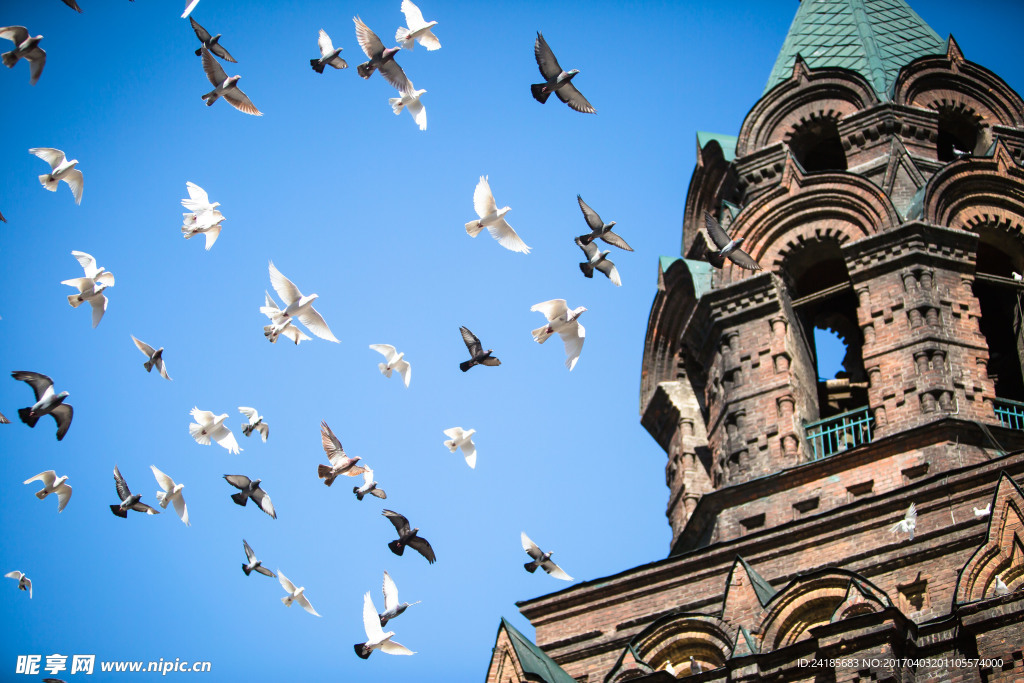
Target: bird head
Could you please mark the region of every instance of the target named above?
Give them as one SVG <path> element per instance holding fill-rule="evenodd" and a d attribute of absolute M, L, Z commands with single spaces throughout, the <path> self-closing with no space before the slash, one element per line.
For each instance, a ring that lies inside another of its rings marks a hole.
<path fill-rule="evenodd" d="M 63 401 L 70 395 L 67 391 L 60 392 L 62 393 L 56 395 L 56 399 Z"/>
<path fill-rule="evenodd" d="M 254 488 L 258 487 L 261 482 L 261 479 L 257 479 L 252 481 L 252 488 Z"/>
<path fill-rule="evenodd" d="M 224 88 L 229 88 L 235 86 L 242 76 L 236 75 L 227 78 L 223 85 Z"/>
<path fill-rule="evenodd" d="M 744 237 L 740 237 L 733 240 L 732 240 L 735 245 L 737 247 L 743 243 L 745 239 Z"/>
<path fill-rule="evenodd" d="M 579 73 L 579 69 L 573 69 L 567 72 L 566 71 L 565 78 L 566 80 L 570 80 L 574 77 Z"/>

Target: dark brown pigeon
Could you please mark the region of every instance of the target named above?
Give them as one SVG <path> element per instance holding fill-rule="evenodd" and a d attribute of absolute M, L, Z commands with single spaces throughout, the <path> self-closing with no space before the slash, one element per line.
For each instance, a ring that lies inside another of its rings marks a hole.
<path fill-rule="evenodd" d="M 394 55 L 400 51 L 399 47 L 385 48 L 378 36 L 357 16 L 353 18 L 355 25 L 357 41 L 369 60 L 357 67 L 357 71 L 362 78 L 369 79 L 375 70 L 379 70 L 385 80 L 403 94 L 412 93 L 414 89 L 403 70 L 394 60 Z"/>
<path fill-rule="evenodd" d="M 501 364 L 499 359 L 492 356 L 493 350 L 489 348 L 486 352 L 482 350 L 482 346 L 478 338 L 467 328 L 463 326 L 460 329 L 463 340 L 467 347 L 471 356 L 470 360 L 460 363 L 460 369 L 465 372 L 475 365 L 480 365 L 497 366 Z"/>
<path fill-rule="evenodd" d="M 381 513 L 390 520 L 395 527 L 399 536 L 397 540 L 389 542 L 388 546 L 394 554 L 401 556 L 406 546 L 413 548 L 422 555 L 432 564 L 436 561 L 435 553 L 427 540 L 418 536 L 418 528 L 411 529 L 408 521 L 405 517 L 398 513 L 385 509 Z"/>

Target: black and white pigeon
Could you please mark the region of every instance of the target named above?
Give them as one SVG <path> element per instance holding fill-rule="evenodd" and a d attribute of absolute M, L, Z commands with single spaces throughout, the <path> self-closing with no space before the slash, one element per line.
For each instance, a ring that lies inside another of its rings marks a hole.
<path fill-rule="evenodd" d="M 497 366 L 501 364 L 500 360 L 492 356 L 493 348 L 483 352 L 482 346 L 479 340 L 468 328 L 461 326 L 460 331 L 464 342 L 471 356 L 470 360 L 460 363 L 460 368 L 463 372 L 467 372 L 470 368 L 476 365 L 480 365 Z"/>
<path fill-rule="evenodd" d="M 239 411 L 247 418 L 247 422 L 242 425 L 243 434 L 247 437 L 251 435 L 254 430 L 260 434 L 264 443 L 266 443 L 269 433 L 269 426 L 265 423 L 262 415 L 260 415 L 256 409 L 249 407 L 238 407 Z"/>
<path fill-rule="evenodd" d="M 18 583 L 18 590 L 27 591 L 31 600 L 32 596 L 32 582 L 23 572 L 16 570 L 3 575 L 7 578 L 15 579 Z"/>
<path fill-rule="evenodd" d="M 705 230 L 700 233 L 704 236 L 707 249 L 706 258 L 714 267 L 721 269 L 727 258 L 739 267 L 753 271 L 759 271 L 763 268 L 748 254 L 739 248 L 745 238 L 731 239 L 721 227 L 718 221 L 709 213 L 705 211 Z"/>
<path fill-rule="evenodd" d="M 325 66 L 330 66 L 336 69 L 344 69 L 348 67 L 347 62 L 339 56 L 343 48 L 335 48 L 328 34 L 322 29 L 319 30 L 318 45 L 321 56 L 319 59 L 310 59 L 312 69 L 321 75 L 324 70 Z"/>
<path fill-rule="evenodd" d="M 394 525 L 399 536 L 397 540 L 389 542 L 388 546 L 394 554 L 402 556 L 406 546 L 413 548 L 427 559 L 428 563 L 433 564 L 436 560 L 435 554 L 429 542 L 424 538 L 418 536 L 419 528 L 411 528 L 407 518 L 396 512 L 386 509 L 381 512 Z"/>
<path fill-rule="evenodd" d="M 224 47 L 219 44 L 219 40 L 222 34 L 218 34 L 214 37 L 193 18 L 189 16 L 189 20 L 194 31 L 202 46 L 195 50 L 195 55 L 200 56 L 204 47 L 216 56 L 229 62 L 238 63 Z"/>
<path fill-rule="evenodd" d="M 362 474 L 364 482 L 362 486 L 353 487 L 353 493 L 360 502 L 367 493 L 381 499 L 387 499 L 387 493 L 378 487 L 378 482 L 373 479 L 374 474 L 372 469 L 366 468 Z"/>
<path fill-rule="evenodd" d="M 357 67 L 358 74 L 365 79 L 369 79 L 375 70 L 379 70 L 384 79 L 402 94 L 412 92 L 412 85 L 401 67 L 394 60 L 395 55 L 400 51 L 400 47 L 385 48 L 378 36 L 357 16 L 353 18 L 356 33 L 357 41 L 369 60 Z"/>
<path fill-rule="evenodd" d="M 621 278 L 614 263 L 607 258 L 611 251 L 602 251 L 598 249 L 597 245 L 592 242 L 584 244 L 581 238 L 577 237 L 574 241 L 583 251 L 587 261 L 578 264 L 585 277 L 592 278 L 595 269 L 605 274 L 612 283 L 616 286 L 621 286 Z"/>
<path fill-rule="evenodd" d="M 524 532 L 521 532 L 521 543 L 523 548 L 533 560 L 524 564 L 525 569 L 531 573 L 535 572 L 538 567 L 542 568 L 547 573 L 553 577 L 559 579 L 569 581 L 574 580 L 550 559 L 553 553 L 550 551 L 546 553 L 541 550 Z"/>
<path fill-rule="evenodd" d="M 538 31 L 535 46 L 535 56 L 541 74 L 547 82 L 531 85 L 531 91 L 534 97 L 538 102 L 545 103 L 552 92 L 556 94 L 560 100 L 564 102 L 571 108 L 582 113 L 596 113 L 595 109 L 570 81 L 579 73 L 579 69 L 573 69 L 567 72 L 562 69 L 542 34 Z"/>
<path fill-rule="evenodd" d="M 203 95 L 202 99 L 206 101 L 207 107 L 211 105 L 222 96 L 232 106 L 238 110 L 251 115 L 258 116 L 264 115 L 255 106 L 245 93 L 237 87 L 237 83 L 241 76 L 236 75 L 229 78 L 224 70 L 208 50 L 204 47 L 201 48 L 203 68 L 211 84 L 215 86 L 213 90 Z"/>
<path fill-rule="evenodd" d="M 276 577 L 275 573 L 263 566 L 261 561 L 257 559 L 254 552 L 244 538 L 243 541 L 244 550 L 248 561 L 241 566 L 246 576 L 250 575 L 252 570 L 269 577 Z"/>
<path fill-rule="evenodd" d="M 365 660 L 376 650 L 393 655 L 412 655 L 416 653 L 391 639 L 395 632 L 391 631 L 385 633 L 379 623 L 379 617 L 372 600 L 371 594 L 368 590 L 364 595 L 363 624 L 367 639 L 365 642 L 355 644 L 354 648 L 356 655 Z"/>
<path fill-rule="evenodd" d="M 378 615 L 381 628 L 385 627 L 389 620 L 393 619 L 402 614 L 408 607 L 419 603 L 420 601 L 412 603 L 399 603 L 397 586 L 386 570 L 383 574 L 383 584 L 382 589 L 384 597 L 385 611 Z"/>
<path fill-rule="evenodd" d="M 362 474 L 366 471 L 366 467 L 356 464 L 362 457 L 349 458 L 346 454 L 341 443 L 326 422 L 322 420 L 321 429 L 322 445 L 331 465 L 318 465 L 318 477 L 324 480 L 325 486 L 331 486 L 338 476 L 347 476 L 352 477 Z"/>
<path fill-rule="evenodd" d="M 226 481 L 241 492 L 231 495 L 232 500 L 237 504 L 244 507 L 250 498 L 268 515 L 276 520 L 276 514 L 270 498 L 260 486 L 261 479 L 252 480 L 244 475 L 223 475 Z"/>
<path fill-rule="evenodd" d="M 598 238 L 611 245 L 627 251 L 634 251 L 623 238 L 612 231 L 612 227 L 616 225 L 616 220 L 606 224 L 597 213 L 583 201 L 581 196 L 577 195 L 579 206 L 592 233 L 578 237 L 583 244 L 588 244 Z"/>
<path fill-rule="evenodd" d="M 58 513 L 62 512 L 68 503 L 72 494 L 72 487 L 66 483 L 68 476 L 57 477 L 55 470 L 51 470 L 42 472 L 22 483 L 28 484 L 34 481 L 39 481 L 43 483 L 43 488 L 35 493 L 36 497 L 41 500 L 45 499 L 50 493 L 56 493 L 58 500 Z"/>
<path fill-rule="evenodd" d="M 66 390 L 58 394 L 54 393 L 52 379 L 46 375 L 29 371 L 15 371 L 11 373 L 14 379 L 28 383 L 33 389 L 36 399 L 36 403 L 29 407 L 19 409 L 18 413 L 21 420 L 30 427 L 34 427 L 40 417 L 49 414 L 54 418 L 57 424 L 56 436 L 58 441 L 62 440 L 69 429 L 73 416 L 73 409 L 71 405 L 64 403 L 69 394 Z"/>
<path fill-rule="evenodd" d="M 132 494 L 117 466 L 115 465 L 113 472 L 115 480 L 116 493 L 121 501 L 119 505 L 110 505 L 110 508 L 114 515 L 123 518 L 127 518 L 127 510 L 133 510 L 145 513 L 149 515 L 155 515 L 161 513 L 147 504 L 141 503 L 141 495 L 137 494 Z"/>
<path fill-rule="evenodd" d="M 30 85 L 35 85 L 39 79 L 44 68 L 46 57 L 45 51 L 37 45 L 43 39 L 42 35 L 31 37 L 25 27 L 19 26 L 0 27 L 0 38 L 11 40 L 15 45 L 15 49 L 2 54 L 0 58 L 5 66 L 13 68 L 22 57 L 30 63 Z"/>
<path fill-rule="evenodd" d="M 148 358 L 144 363 L 144 367 L 148 373 L 155 367 L 156 367 L 160 375 L 167 380 L 171 380 L 166 370 L 165 364 L 162 355 L 164 348 L 155 350 L 149 345 L 136 338 L 132 335 L 130 335 L 138 349 Z"/>

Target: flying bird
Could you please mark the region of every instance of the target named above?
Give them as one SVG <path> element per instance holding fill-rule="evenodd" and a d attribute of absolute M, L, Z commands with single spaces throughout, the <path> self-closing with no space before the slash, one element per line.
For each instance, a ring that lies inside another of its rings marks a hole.
<path fill-rule="evenodd" d="M 159 514 L 159 511 L 146 504 L 141 502 L 141 495 L 137 494 L 132 494 L 116 464 L 113 471 L 114 475 L 116 491 L 120 501 L 120 505 L 110 505 L 111 511 L 117 516 L 123 518 L 127 518 L 127 510 L 133 510 L 151 515 Z"/>
<path fill-rule="evenodd" d="M 323 479 L 326 486 L 331 486 L 336 478 L 343 475 L 351 477 L 363 474 L 367 468 L 356 464 L 362 457 L 348 458 L 340 442 L 326 422 L 321 421 L 321 429 L 322 445 L 331 465 L 318 465 L 318 478 Z"/>
<path fill-rule="evenodd" d="M 394 554 L 401 556 L 404 552 L 406 546 L 413 548 L 427 559 L 428 563 L 433 564 L 436 560 L 435 554 L 430 544 L 425 538 L 418 536 L 419 528 L 410 528 L 407 518 L 398 513 L 386 509 L 382 511 L 382 515 L 388 518 L 394 526 L 399 536 L 397 540 L 389 542 L 388 546 Z"/>
<path fill-rule="evenodd" d="M 291 320 L 286 320 L 278 324 L 273 324 L 273 319 L 280 319 L 281 311 L 276 302 L 265 292 L 266 297 L 265 305 L 259 310 L 272 320 L 272 325 L 263 326 L 264 334 L 270 343 L 275 343 L 280 335 L 284 335 L 288 339 L 292 340 L 294 344 L 298 345 L 300 341 L 307 341 L 312 339 L 295 326 Z"/>
<path fill-rule="evenodd" d="M 364 482 L 362 486 L 353 487 L 353 493 L 360 502 L 367 493 L 381 499 L 386 499 L 387 496 L 385 491 L 377 487 L 378 483 L 373 480 L 374 474 L 372 469 L 366 468 L 362 474 Z"/>
<path fill-rule="evenodd" d="M 266 442 L 269 434 L 269 427 L 263 420 L 263 416 L 259 415 L 256 409 L 249 407 L 239 407 L 239 412 L 246 417 L 248 421 L 242 425 L 243 434 L 247 437 L 255 430 L 260 434 L 264 443 Z"/>
<path fill-rule="evenodd" d="M 579 69 L 573 69 L 567 72 L 562 69 L 542 34 L 538 32 L 535 44 L 535 57 L 541 74 L 546 82 L 531 85 L 531 89 L 534 99 L 541 103 L 545 103 L 552 92 L 556 94 L 560 100 L 564 102 L 571 108 L 582 113 L 596 113 L 595 109 L 570 81 L 579 73 Z"/>
<path fill-rule="evenodd" d="M 460 368 L 463 372 L 467 372 L 470 368 L 476 365 L 480 365 L 497 366 L 502 364 L 498 358 L 492 356 L 493 349 L 488 349 L 485 353 L 479 340 L 468 328 L 461 326 L 460 331 L 464 342 L 471 356 L 470 360 L 460 363 Z"/>
<path fill-rule="evenodd" d="M 356 33 L 357 41 L 369 60 L 357 67 L 358 74 L 365 79 L 369 79 L 375 70 L 379 70 L 384 79 L 401 93 L 411 92 L 412 86 L 404 71 L 394 60 L 395 54 L 400 51 L 400 47 L 385 48 L 377 35 L 357 16 L 353 18 Z"/>
<path fill-rule="evenodd" d="M 38 179 L 45 188 L 52 192 L 56 192 L 60 181 L 66 182 L 70 188 L 77 204 L 81 203 L 82 196 L 84 189 L 84 177 L 81 171 L 76 168 L 78 159 L 68 160 L 63 151 L 53 148 L 30 148 L 28 152 L 47 162 L 51 167 L 51 173 L 39 175 Z"/>
<path fill-rule="evenodd" d="M 54 470 L 50 470 L 42 472 L 23 482 L 24 484 L 28 484 L 34 481 L 42 481 L 44 488 L 34 493 L 38 499 L 42 500 L 52 493 L 56 493 L 58 501 L 58 513 L 62 512 L 70 500 L 72 493 L 72 487 L 66 483 L 68 477 L 64 476 L 58 477 Z"/>
<path fill-rule="evenodd" d="M 187 181 L 186 186 L 189 198 L 181 200 L 181 205 L 193 213 L 197 220 L 209 217 L 209 220 L 218 219 L 223 221 L 223 216 L 215 209 L 221 204 L 218 202 L 211 203 L 207 192 L 202 188 L 191 181 Z"/>
<path fill-rule="evenodd" d="M 385 653 L 395 655 L 409 655 L 416 654 L 407 648 L 391 639 L 395 632 L 391 631 L 385 633 L 382 629 L 377 611 L 372 601 L 371 593 L 367 591 L 364 596 L 363 623 L 367 641 L 353 645 L 355 652 L 361 659 L 367 659 L 375 649 Z"/>
<path fill-rule="evenodd" d="M 894 534 L 901 533 L 909 533 L 909 540 L 913 540 L 916 527 L 917 514 L 915 504 L 912 502 L 902 519 L 895 523 L 890 529 L 890 533 Z"/>
<path fill-rule="evenodd" d="M 706 248 L 706 259 L 715 267 L 721 269 L 724 265 L 726 257 L 738 266 L 747 270 L 756 271 L 762 270 L 761 266 L 748 254 L 738 247 L 743 243 L 745 238 L 731 239 L 721 227 L 718 221 L 712 217 L 710 213 L 705 212 L 705 230 L 700 233 L 704 236 Z"/>
<path fill-rule="evenodd" d="M 390 378 L 393 371 L 397 371 L 408 388 L 411 377 L 411 367 L 408 361 L 403 359 L 404 353 L 399 353 L 394 346 L 386 344 L 370 344 L 369 348 L 381 354 L 385 357 L 385 363 L 377 363 L 381 372 L 385 377 Z"/>
<path fill-rule="evenodd" d="M 427 117 L 425 108 L 420 99 L 427 92 L 425 89 L 415 90 L 410 80 L 410 91 L 406 93 L 401 93 L 401 97 L 389 98 L 389 102 L 395 115 L 400 115 L 403 108 L 407 108 L 420 130 L 426 130 L 427 126 Z"/>
<path fill-rule="evenodd" d="M 253 570 L 268 577 L 276 577 L 276 574 L 262 565 L 261 561 L 256 558 L 255 554 L 247 542 L 243 539 L 244 550 L 248 561 L 242 565 L 243 571 L 247 577 Z"/>
<path fill-rule="evenodd" d="M 195 421 L 189 425 L 189 433 L 199 445 L 210 445 L 211 439 L 233 454 L 238 454 L 242 449 L 238 445 L 233 433 L 223 424 L 228 417 L 227 413 L 216 416 L 211 412 L 199 409 L 195 407 L 189 412 Z"/>
<path fill-rule="evenodd" d="M 189 17 L 191 25 L 197 37 L 203 46 L 195 50 L 195 55 L 200 56 L 204 47 L 216 56 L 229 62 L 238 63 L 224 47 L 219 44 L 219 40 L 222 34 L 218 34 L 214 37 L 193 18 Z"/>
<path fill-rule="evenodd" d="M 475 444 L 472 440 L 472 435 L 475 434 L 475 429 L 464 430 L 460 427 L 454 427 L 443 431 L 443 433 L 450 438 L 442 443 L 453 453 L 458 449 L 461 449 L 465 458 L 467 465 L 471 468 L 475 469 L 477 455 Z"/>
<path fill-rule="evenodd" d="M 583 251 L 588 261 L 579 263 L 580 268 L 586 278 L 592 278 L 595 269 L 605 274 L 612 283 L 616 286 L 621 286 L 621 278 L 614 263 L 607 258 L 611 251 L 600 251 L 597 246 L 592 242 L 584 244 L 581 238 L 577 237 L 574 241 Z"/>
<path fill-rule="evenodd" d="M 597 213 L 588 205 L 584 201 L 581 196 L 577 195 L 578 203 L 588 226 L 591 230 L 590 234 L 578 237 L 585 246 L 598 238 L 611 245 L 627 251 L 634 251 L 622 238 L 611 230 L 616 224 L 616 220 L 606 224 Z"/>
<path fill-rule="evenodd" d="M 585 328 L 579 324 L 578 319 L 587 309 L 583 306 L 570 310 L 567 306 L 565 299 L 555 299 L 539 303 L 531 307 L 530 311 L 541 312 L 548 320 L 547 324 L 532 331 L 533 340 L 542 344 L 553 334 L 557 333 L 563 341 L 566 353 L 565 365 L 571 371 L 574 367 L 580 355 L 585 339 Z"/>
<path fill-rule="evenodd" d="M 474 208 L 480 219 L 465 223 L 466 233 L 475 238 L 483 228 L 487 228 L 492 237 L 502 246 L 514 252 L 529 254 L 530 248 L 523 241 L 512 227 L 505 221 L 504 216 L 510 211 L 510 207 L 506 206 L 498 209 L 488 181 L 488 176 L 481 176 L 474 192 Z"/>
<path fill-rule="evenodd" d="M 10 420 L 7 418 L 1 413 L 0 414 L 0 424 L 10 424 Z"/>
<path fill-rule="evenodd" d="M 11 40 L 15 45 L 15 49 L 9 52 L 3 53 L 0 58 L 5 66 L 13 68 L 22 57 L 30 63 L 30 85 L 35 85 L 38 81 L 45 65 L 46 53 L 38 44 L 43 39 L 42 34 L 31 38 L 26 28 L 21 26 L 9 26 L 0 28 L 0 38 Z"/>
<path fill-rule="evenodd" d="M 339 342 L 322 317 L 312 306 L 313 301 L 318 298 L 318 294 L 304 296 L 288 278 L 281 274 L 271 261 L 269 265 L 270 282 L 286 308 L 271 317 L 273 325 L 283 327 L 286 322 L 292 322 L 296 319 L 307 327 L 316 336 L 335 343 Z"/>
<path fill-rule="evenodd" d="M 196 6 L 200 0 L 189 0 L 186 5 L 185 9 L 182 15 L 181 14 L 181 18 L 187 18 Z"/>
<path fill-rule="evenodd" d="M 151 469 L 156 479 L 162 490 L 156 493 L 156 497 L 159 504 L 162 509 L 166 509 L 169 503 L 173 503 L 175 511 L 179 517 L 186 526 L 190 526 L 188 511 L 182 493 L 184 485 L 175 483 L 171 478 L 156 467 L 151 464 Z"/>
<path fill-rule="evenodd" d="M 115 284 L 115 279 L 113 274 L 103 268 L 96 265 L 96 260 L 89 254 L 78 251 L 70 252 L 83 268 L 85 276 L 62 281 L 61 284 L 73 287 L 79 290 L 76 295 L 68 295 L 68 302 L 74 309 L 85 302 L 89 303 L 92 309 L 92 328 L 96 327 L 104 315 L 108 302 L 103 290 Z"/>
<path fill-rule="evenodd" d="M 84 12 L 77 4 L 76 0 L 62 0 L 67 6 L 75 10 L 80 13 Z"/>
<path fill-rule="evenodd" d="M 137 347 L 147 358 L 143 365 L 147 372 L 151 372 L 152 368 L 156 367 L 160 375 L 167 380 L 171 380 L 167 372 L 164 360 L 162 356 L 164 349 L 162 346 L 159 350 L 155 350 L 149 345 L 130 335 Z"/>
<path fill-rule="evenodd" d="M 251 115 L 260 116 L 264 115 L 254 105 L 250 99 L 237 87 L 237 83 L 241 76 L 236 75 L 229 78 L 223 69 L 206 47 L 201 48 L 203 68 L 211 84 L 215 86 L 213 90 L 201 97 L 209 107 L 222 96 L 227 100 L 229 104 L 238 110 Z"/>
<path fill-rule="evenodd" d="M 984 508 L 980 508 L 975 507 L 973 508 L 976 518 L 985 517 L 991 515 L 991 507 L 992 505 L 990 501 Z"/>
<path fill-rule="evenodd" d="M 282 587 L 288 595 L 280 599 L 286 607 L 290 607 L 293 602 L 298 602 L 303 608 L 307 612 L 315 616 L 320 617 L 304 594 L 305 587 L 296 587 L 279 569 L 277 577 Z"/>
<path fill-rule="evenodd" d="M 32 596 L 32 581 L 21 571 L 16 570 L 5 574 L 5 577 L 13 579 L 18 582 L 18 590 L 27 591 L 31 600 Z"/>
<path fill-rule="evenodd" d="M 241 492 L 231 495 L 232 500 L 237 504 L 244 507 L 247 503 L 249 498 L 267 514 L 276 520 L 276 514 L 270 498 L 260 486 L 261 479 L 252 480 L 243 475 L 223 475 L 226 481 Z"/>
<path fill-rule="evenodd" d="M 319 59 L 311 59 L 310 62 L 313 70 L 320 74 L 323 73 L 325 66 L 330 66 L 336 69 L 344 69 L 348 67 L 347 62 L 339 56 L 343 48 L 335 48 L 328 34 L 322 29 L 319 30 L 318 45 L 321 56 Z"/>
<path fill-rule="evenodd" d="M 383 574 L 383 584 L 382 589 L 384 597 L 385 611 L 378 615 L 381 628 L 385 627 L 388 621 L 395 618 L 403 613 L 408 607 L 419 603 L 420 601 L 412 603 L 399 603 L 397 586 L 386 570 Z"/>
<path fill-rule="evenodd" d="M 535 572 L 537 567 L 541 567 L 543 570 L 554 578 L 569 581 L 574 580 L 550 559 L 553 552 L 544 552 L 523 532 L 521 532 L 521 543 L 523 548 L 532 559 L 532 561 L 524 564 L 525 569 L 531 573 Z"/>
<path fill-rule="evenodd" d="M 49 414 L 54 418 L 57 424 L 56 436 L 58 441 L 62 440 L 69 429 L 73 416 L 73 409 L 71 405 L 64 403 L 69 394 L 66 390 L 58 394 L 54 394 L 52 378 L 39 373 L 28 371 L 15 371 L 11 373 L 14 379 L 28 383 L 32 387 L 37 401 L 32 406 L 19 409 L 18 413 L 21 420 L 30 427 L 34 427 L 40 417 Z"/>
<path fill-rule="evenodd" d="M 403 49 L 412 50 L 417 41 L 429 51 L 440 49 L 441 45 L 438 39 L 430 30 L 439 22 L 435 21 L 426 22 L 419 8 L 410 0 L 402 0 L 401 10 L 405 17 L 408 27 L 399 27 L 396 32 L 396 40 Z"/>

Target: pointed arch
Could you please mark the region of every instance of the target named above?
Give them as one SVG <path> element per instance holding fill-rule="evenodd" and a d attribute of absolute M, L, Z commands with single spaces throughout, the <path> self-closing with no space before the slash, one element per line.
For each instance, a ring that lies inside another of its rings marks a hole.
<path fill-rule="evenodd" d="M 1003 472 L 996 487 L 992 503 L 992 511 L 989 517 L 987 539 L 975 552 L 959 572 L 953 605 L 994 597 L 996 578 L 1000 578 L 1011 591 L 1024 585 L 1024 491 L 1007 473 Z"/>

